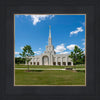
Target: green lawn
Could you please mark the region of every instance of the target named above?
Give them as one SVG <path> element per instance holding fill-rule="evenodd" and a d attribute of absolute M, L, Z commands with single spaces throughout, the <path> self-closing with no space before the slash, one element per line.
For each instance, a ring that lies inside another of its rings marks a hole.
<path fill-rule="evenodd" d="M 71 68 L 85 68 L 84 64 L 82 67 L 81 65 L 75 66 L 48 66 L 44 65 L 46 66 L 40 65 L 30 65 L 29 64 L 29 68 L 41 68 L 45 69 L 43 68 L 47 69 L 58 68 L 58 69 Z M 27 68 L 28 66 L 26 65 L 21 65 L 17 64 L 16 63 L 15 68 Z"/>
<path fill-rule="evenodd" d="M 81 72 L 80 70 L 80 72 L 67 70 L 36 70 L 29 72 L 24 71 L 26 70 L 15 70 L 15 85 L 85 85 L 85 72 Z M 24 65 L 22 65 L 16 65 L 16 68 L 21 67 L 22 69 L 22 66 L 24 67 L 28 67 Z M 57 68 L 61 67 L 65 68 L 67 66 L 52 66 L 52 68 L 58 67 Z M 42 68 L 46 67 L 46 66 L 29 66 L 33 68 L 34 67 L 39 67 L 37 68 L 44 67 Z M 51 66 L 47 66 L 48 67 L 46 68 L 51 68 Z"/>

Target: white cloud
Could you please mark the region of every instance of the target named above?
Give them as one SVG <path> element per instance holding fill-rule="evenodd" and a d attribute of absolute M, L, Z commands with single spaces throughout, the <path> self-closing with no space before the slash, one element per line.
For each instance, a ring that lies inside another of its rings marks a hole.
<path fill-rule="evenodd" d="M 51 15 L 50 18 L 51 19 L 56 15 Z"/>
<path fill-rule="evenodd" d="M 66 52 L 62 52 L 59 54 L 69 54 L 69 52 L 68 52 L 64 51 Z"/>
<path fill-rule="evenodd" d="M 82 50 L 85 50 L 85 48 L 82 48 Z"/>
<path fill-rule="evenodd" d="M 41 50 L 41 48 L 38 49 Z"/>
<path fill-rule="evenodd" d="M 85 22 L 83 22 L 82 25 L 85 26 Z"/>
<path fill-rule="evenodd" d="M 25 17 L 30 16 L 33 22 L 33 25 L 35 25 L 43 20 L 46 20 L 44 19 L 49 18 L 51 19 L 55 16 L 53 15 L 24 15 L 27 16 Z"/>
<path fill-rule="evenodd" d="M 78 34 L 79 32 L 83 32 L 83 31 L 82 27 L 77 27 L 75 31 L 70 32 L 70 36 L 74 34 Z"/>
<path fill-rule="evenodd" d="M 34 51 L 34 53 L 38 55 L 39 54 L 41 54 L 41 51 Z"/>
<path fill-rule="evenodd" d="M 80 41 L 85 41 L 85 39 L 83 39 Z"/>
<path fill-rule="evenodd" d="M 72 44 L 68 46 L 67 45 L 67 49 L 72 50 L 74 50 L 74 47 L 77 46 L 80 48 L 78 45 Z"/>
<path fill-rule="evenodd" d="M 20 54 L 18 53 L 20 52 L 15 52 L 16 55 Z"/>
<path fill-rule="evenodd" d="M 20 48 L 22 51 L 24 47 L 20 47 Z"/>
<path fill-rule="evenodd" d="M 25 15 L 26 17 L 30 15 Z"/>
<path fill-rule="evenodd" d="M 81 44 L 85 45 L 85 39 L 82 39 L 83 43 Z"/>
<path fill-rule="evenodd" d="M 15 56 L 18 58 L 21 56 L 19 55 Z"/>
<path fill-rule="evenodd" d="M 64 44 L 60 44 L 59 46 L 58 44 L 54 50 L 55 50 L 55 52 L 59 53 L 57 52 L 62 52 L 67 49 L 65 48 Z"/>
<path fill-rule="evenodd" d="M 85 45 L 85 42 L 83 42 L 83 45 Z"/>

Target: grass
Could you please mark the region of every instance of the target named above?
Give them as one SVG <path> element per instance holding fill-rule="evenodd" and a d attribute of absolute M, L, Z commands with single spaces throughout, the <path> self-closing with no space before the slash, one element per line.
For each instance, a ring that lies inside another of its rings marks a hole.
<path fill-rule="evenodd" d="M 47 69 L 50 68 L 48 69 L 56 68 L 60 69 L 69 68 L 85 68 L 84 64 L 82 67 L 81 65 L 77 66 L 50 66 L 44 65 L 46 66 L 40 65 L 30 65 L 29 64 L 29 68 L 41 68 L 45 69 L 43 68 Z M 16 63 L 15 68 L 27 68 L 28 66 L 26 65 L 21 65 L 17 64 Z"/>
<path fill-rule="evenodd" d="M 32 70 L 29 72 L 24 71 L 26 70 L 15 70 L 15 85 L 85 85 L 85 71 L 79 71 L 77 72 L 78 71 L 64 70 Z M 30 68 L 32 67 L 33 68 L 65 68 L 70 66 L 37 66 L 31 65 Z M 27 68 L 27 66 L 23 65 L 16 65 L 15 68 Z M 80 68 L 84 68 L 82 65 Z"/>

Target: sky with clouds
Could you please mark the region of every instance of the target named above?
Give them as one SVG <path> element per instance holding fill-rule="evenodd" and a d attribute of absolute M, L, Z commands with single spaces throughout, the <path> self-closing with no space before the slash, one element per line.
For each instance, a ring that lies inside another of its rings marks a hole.
<path fill-rule="evenodd" d="M 85 51 L 85 15 L 29 15 L 25 14 L 27 15 L 15 15 L 15 57 L 19 57 L 19 53 L 21 53 L 25 45 L 31 45 L 33 52 L 34 50 L 35 55 L 38 55 L 44 52 L 45 50 L 45 46 L 48 45 L 49 27 L 49 25 L 51 25 L 51 29 L 52 43 L 54 46 L 54 50 L 55 50 L 57 54 L 70 54 L 71 51 L 73 51 L 75 45 L 76 45 L 80 48 Z"/>

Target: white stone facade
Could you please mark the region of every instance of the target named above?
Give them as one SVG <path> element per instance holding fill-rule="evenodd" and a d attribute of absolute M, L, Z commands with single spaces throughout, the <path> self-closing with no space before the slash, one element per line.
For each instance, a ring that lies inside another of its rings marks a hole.
<path fill-rule="evenodd" d="M 54 46 L 52 44 L 51 32 L 51 28 L 49 28 L 49 33 L 48 46 L 46 46 L 46 51 L 44 51 L 44 53 L 40 55 L 35 55 L 37 56 L 32 57 L 31 62 L 30 60 L 29 65 L 55 65 L 60 66 L 58 65 L 65 66 L 69 65 L 73 66 L 73 62 L 72 62 L 71 58 L 67 57 L 70 55 L 66 54 L 56 54 L 56 52 L 54 50 Z"/>

